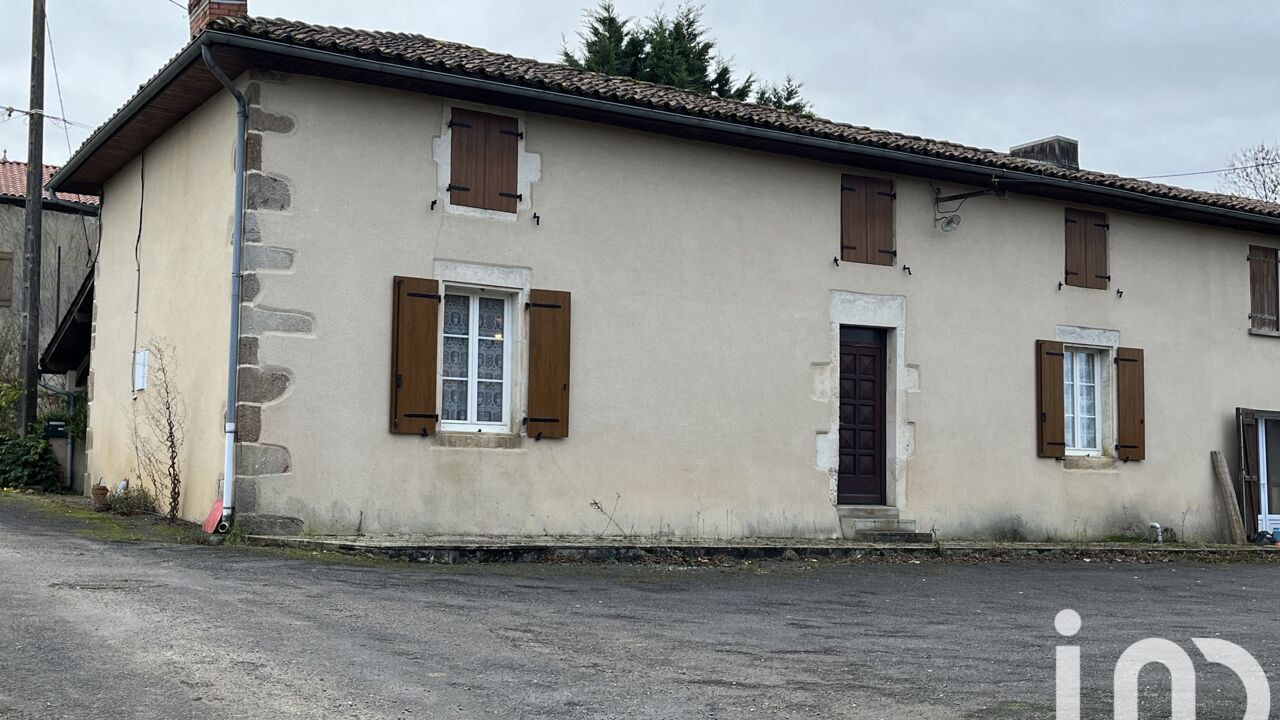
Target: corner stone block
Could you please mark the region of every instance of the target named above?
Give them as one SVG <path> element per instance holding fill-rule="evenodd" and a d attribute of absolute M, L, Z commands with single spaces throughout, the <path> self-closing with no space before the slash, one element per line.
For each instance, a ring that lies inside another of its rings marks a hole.
<path fill-rule="evenodd" d="M 250 172 L 247 176 L 247 208 L 254 210 L 271 210 L 282 211 L 288 209 L 291 203 L 291 194 L 288 184 L 283 180 L 257 172 Z"/>
<path fill-rule="evenodd" d="M 288 450 L 284 446 L 245 443 L 240 445 L 238 457 L 238 466 L 237 475 L 254 476 L 287 474 L 291 467 L 291 458 Z"/>
<path fill-rule="evenodd" d="M 241 365 L 238 369 L 238 379 L 239 397 L 242 402 L 260 404 L 270 402 L 280 397 L 287 391 L 289 383 L 289 376 L 283 372 L 264 370 L 255 366 Z"/>

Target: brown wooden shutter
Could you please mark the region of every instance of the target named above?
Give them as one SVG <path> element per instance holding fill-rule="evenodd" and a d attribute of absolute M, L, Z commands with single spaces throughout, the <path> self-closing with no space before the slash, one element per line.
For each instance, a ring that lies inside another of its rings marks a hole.
<path fill-rule="evenodd" d="M 1064 361 L 1063 342 L 1036 340 L 1036 418 L 1038 453 L 1039 457 L 1060 458 L 1065 456 Z"/>
<path fill-rule="evenodd" d="M 866 179 L 868 224 L 867 235 L 868 245 L 867 262 L 879 265 L 893 265 L 896 253 L 894 241 L 894 200 L 896 196 L 893 181 L 884 179 Z"/>
<path fill-rule="evenodd" d="M 1067 208 L 1065 212 L 1065 280 L 1067 285 L 1079 287 L 1088 287 L 1087 278 L 1086 248 L 1085 231 L 1088 212 Z"/>
<path fill-rule="evenodd" d="M 13 254 L 9 252 L 0 252 L 0 306 L 7 306 L 12 304 L 13 296 L 14 277 L 13 268 Z"/>
<path fill-rule="evenodd" d="M 1085 287 L 1096 289 L 1107 289 L 1110 278 L 1108 270 L 1108 249 L 1107 244 L 1109 224 L 1105 213 L 1089 212 L 1084 214 L 1085 218 L 1084 229 L 1085 261 Z"/>
<path fill-rule="evenodd" d="M 1257 519 L 1260 512 L 1260 459 L 1258 453 L 1257 411 L 1245 408 L 1236 408 L 1237 436 L 1240 454 L 1239 459 L 1239 476 L 1235 484 L 1246 533 L 1255 531 L 1257 527 Z"/>
<path fill-rule="evenodd" d="M 527 417 L 527 435 L 536 438 L 563 438 L 569 435 L 570 330 L 570 292 L 533 289 L 530 293 L 529 312 L 529 383 Z"/>
<path fill-rule="evenodd" d="M 860 176 L 843 175 L 841 179 L 841 260 L 847 262 L 868 262 L 869 245 L 867 235 L 868 201 L 868 191 L 866 179 Z"/>
<path fill-rule="evenodd" d="M 494 210 L 513 213 L 517 211 L 518 193 L 518 144 L 519 136 L 518 121 L 514 118 L 498 116 L 489 116 L 486 123 L 485 208 Z"/>
<path fill-rule="evenodd" d="M 1249 253 L 1251 309 L 1249 317 L 1252 330 L 1267 332 L 1280 332 L 1280 284 L 1278 280 L 1277 249 L 1260 246 L 1249 246 Z"/>
<path fill-rule="evenodd" d="M 451 112 L 450 127 L 452 135 L 451 144 L 451 177 L 449 187 L 450 196 L 449 202 L 453 205 L 484 208 L 486 196 L 486 154 L 487 114 L 455 107 Z"/>
<path fill-rule="evenodd" d="M 393 286 L 392 369 L 391 378 L 391 432 L 426 435 L 435 431 L 438 418 L 436 400 L 437 354 L 439 331 L 439 310 L 441 299 L 437 280 L 395 276 Z"/>
<path fill-rule="evenodd" d="M 1144 357 L 1143 350 L 1132 348 L 1117 348 L 1115 359 L 1115 382 L 1117 403 L 1116 456 L 1125 461 L 1145 459 L 1145 424 Z"/>

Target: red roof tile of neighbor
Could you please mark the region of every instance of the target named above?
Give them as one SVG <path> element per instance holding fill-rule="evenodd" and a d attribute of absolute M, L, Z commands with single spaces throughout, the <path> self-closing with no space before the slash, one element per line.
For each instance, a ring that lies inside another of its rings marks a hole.
<path fill-rule="evenodd" d="M 27 192 L 27 180 L 28 166 L 25 162 L 5 160 L 0 160 L 0 195 L 21 197 L 25 199 Z M 90 195 L 83 195 L 71 193 L 58 193 L 57 197 L 62 200 L 84 204 L 96 205 L 99 201 L 98 197 Z M 43 177 L 42 182 L 47 184 L 50 177 L 58 170 L 59 166 L 44 165 L 43 170 Z M 44 197 L 49 197 L 47 191 Z"/>
<path fill-rule="evenodd" d="M 711 97 L 662 85 L 574 69 L 565 65 L 541 62 L 413 34 L 321 26 L 282 19 L 239 17 L 216 19 L 207 29 L 350 55 L 480 77 L 520 85 L 803 135 L 830 139 L 1005 170 L 1016 171 L 1260 215 L 1280 218 L 1280 204 L 1223 194 L 1189 189 L 1093 171 L 1070 169 L 1001 152 L 800 115 L 757 104 Z"/>

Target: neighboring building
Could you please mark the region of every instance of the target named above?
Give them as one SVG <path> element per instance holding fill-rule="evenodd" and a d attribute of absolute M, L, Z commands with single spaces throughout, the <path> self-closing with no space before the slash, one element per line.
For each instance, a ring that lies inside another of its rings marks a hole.
<path fill-rule="evenodd" d="M 1010 535 L 1084 540 L 1159 522 L 1198 539 L 1223 537 L 1226 516 L 1208 463 L 1211 449 L 1237 456 L 1236 407 L 1280 409 L 1275 257 L 1280 244 L 1280 206 L 1077 169 L 1075 142 L 1058 137 L 1003 153 L 831 122 L 418 37 L 232 16 L 215 20 L 79 150 L 52 182 L 60 192 L 104 192 L 102 248 L 94 300 L 90 473 L 115 479 L 134 470 L 128 419 L 137 346 L 163 336 L 175 349 L 173 372 L 187 407 L 183 517 L 202 518 L 221 492 L 237 105 L 201 61 L 207 51 L 249 100 L 248 193 L 239 348 L 235 504 L 238 513 L 296 516 L 313 532 L 567 535 L 840 537 L 867 528 L 915 528 L 947 537 Z"/>
<path fill-rule="evenodd" d="M 56 197 L 46 192 L 44 198 L 41 291 L 41 334 L 39 346 L 42 351 L 50 339 L 63 314 L 89 272 L 91 257 L 98 240 L 98 197 L 89 194 L 58 193 Z M 0 158 L 0 372 L 17 376 L 24 321 L 25 288 L 23 267 L 25 254 L 27 164 L 11 160 Z M 59 168 L 55 166 L 44 166 L 43 175 L 46 182 Z"/>

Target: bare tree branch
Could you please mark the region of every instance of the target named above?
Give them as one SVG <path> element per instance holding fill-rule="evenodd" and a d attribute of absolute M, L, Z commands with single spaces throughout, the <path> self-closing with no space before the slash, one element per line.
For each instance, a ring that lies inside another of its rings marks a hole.
<path fill-rule="evenodd" d="M 1280 202 L 1280 145 L 1259 144 L 1255 146 L 1243 148 L 1234 153 L 1219 183 L 1219 189 L 1228 193 L 1271 202 Z"/>

